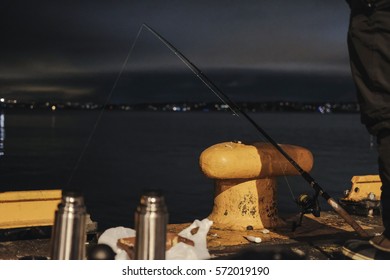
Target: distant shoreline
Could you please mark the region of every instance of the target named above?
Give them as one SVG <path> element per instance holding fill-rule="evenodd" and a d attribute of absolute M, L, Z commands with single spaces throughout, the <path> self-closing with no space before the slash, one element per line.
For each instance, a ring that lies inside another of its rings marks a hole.
<path fill-rule="evenodd" d="M 52 102 L 31 102 L 23 103 L 12 100 L 0 103 L 0 109 L 11 110 L 19 109 L 28 110 L 46 110 L 50 111 L 63 110 L 102 110 L 103 106 L 107 110 L 132 111 L 141 111 L 178 112 L 197 112 L 230 111 L 228 105 L 221 103 L 191 102 L 159 103 L 120 104 L 105 104 L 107 105 L 93 103 L 69 102 L 62 103 Z M 355 102 L 302 102 L 280 101 L 273 101 L 271 102 L 242 102 L 236 103 L 243 111 L 250 112 L 314 112 L 323 114 L 332 113 L 360 113 L 359 105 Z"/>

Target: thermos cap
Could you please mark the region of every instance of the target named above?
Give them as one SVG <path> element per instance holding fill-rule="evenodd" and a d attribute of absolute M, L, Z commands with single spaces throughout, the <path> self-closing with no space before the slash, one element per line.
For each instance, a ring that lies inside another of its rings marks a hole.
<path fill-rule="evenodd" d="M 165 199 L 161 191 L 157 190 L 146 190 L 141 197 L 140 202 L 141 205 L 148 206 L 154 205 L 157 206 L 161 205 L 161 206 L 165 205 Z"/>
<path fill-rule="evenodd" d="M 74 191 L 64 191 L 62 195 L 62 202 L 65 204 L 69 204 L 67 203 L 73 204 L 84 205 L 84 200 L 83 196 L 80 192 Z"/>

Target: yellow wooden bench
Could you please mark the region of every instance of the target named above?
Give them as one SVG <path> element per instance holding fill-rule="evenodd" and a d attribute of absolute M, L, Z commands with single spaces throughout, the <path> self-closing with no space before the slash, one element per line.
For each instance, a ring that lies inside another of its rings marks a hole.
<path fill-rule="evenodd" d="M 0 193 L 0 229 L 5 229 L 29 227 L 42 226 L 49 226 L 54 224 L 54 217 L 57 207 L 60 202 L 62 194 L 62 190 L 33 190 L 29 191 L 12 191 Z"/>

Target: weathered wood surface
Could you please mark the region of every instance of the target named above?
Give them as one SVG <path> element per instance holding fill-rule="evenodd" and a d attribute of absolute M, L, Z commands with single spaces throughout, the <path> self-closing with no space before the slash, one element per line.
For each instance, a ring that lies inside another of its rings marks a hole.
<path fill-rule="evenodd" d="M 340 250 L 345 241 L 349 239 L 359 239 L 358 235 L 352 230 L 352 228 L 333 212 L 322 212 L 321 217 L 316 218 L 311 215 L 306 215 L 303 220 L 302 226 L 297 228 L 294 233 L 291 230 L 292 221 L 296 220 L 296 217 L 285 220 L 285 224 L 277 229 L 270 229 L 270 233 L 263 233 L 262 230 L 230 231 L 221 230 L 216 228 L 211 228 L 207 237 L 209 250 L 213 258 L 246 258 L 265 259 L 282 258 L 321 259 L 342 259 L 343 257 Z M 0 259 L 19 259 L 28 256 L 49 257 L 50 243 L 48 239 L 36 239 L 34 240 L 22 240 L 6 242 L 0 242 Z M 381 221 L 379 216 L 371 217 L 363 217 L 355 216 L 356 221 L 366 230 L 371 234 L 381 233 L 383 229 L 381 225 Z M 178 233 L 190 224 L 173 224 L 168 227 L 168 231 Z M 262 238 L 262 243 L 251 243 L 244 237 L 249 235 Z"/>
<path fill-rule="evenodd" d="M 351 239 L 361 239 L 345 221 L 333 212 L 322 212 L 321 217 L 317 218 L 311 215 L 305 215 L 302 225 L 292 232 L 292 222 L 298 219 L 294 217 L 285 220 L 285 224 L 277 229 L 271 229 L 269 233 L 264 233 L 260 230 L 234 231 L 226 231 L 213 228 L 209 231 L 208 238 L 208 247 L 213 258 L 234 257 L 234 254 L 251 252 L 248 257 L 271 259 L 273 254 L 279 252 L 283 252 L 287 254 L 294 253 L 291 257 L 295 256 L 304 259 L 342 259 L 343 257 L 340 250 L 345 241 Z M 355 216 L 356 221 L 370 234 L 372 235 L 383 232 L 380 216 L 370 217 Z M 262 238 L 262 243 L 251 243 L 244 237 L 249 235 Z M 187 225 L 170 225 L 170 231 L 178 232 Z"/>

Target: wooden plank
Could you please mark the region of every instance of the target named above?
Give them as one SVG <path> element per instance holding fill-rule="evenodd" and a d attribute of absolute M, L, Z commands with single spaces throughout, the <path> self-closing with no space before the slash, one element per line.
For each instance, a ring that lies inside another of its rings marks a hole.
<path fill-rule="evenodd" d="M 54 215 L 58 205 L 60 202 L 62 194 L 62 190 L 34 190 L 30 191 L 16 191 L 0 193 L 0 229 L 29 227 L 34 226 L 42 226 L 53 225 L 54 221 Z"/>

